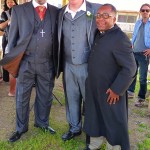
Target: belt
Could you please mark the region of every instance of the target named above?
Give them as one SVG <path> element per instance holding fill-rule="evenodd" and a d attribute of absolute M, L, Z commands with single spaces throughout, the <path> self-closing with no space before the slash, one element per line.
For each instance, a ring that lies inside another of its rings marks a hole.
<path fill-rule="evenodd" d="M 37 57 L 39 58 L 35 58 L 35 56 L 31 55 L 33 56 L 27 55 L 25 54 L 23 58 L 23 60 L 31 62 L 35 63 L 33 62 L 39 63 L 52 62 L 52 57 L 51 56 L 48 58 L 43 58 Z"/>

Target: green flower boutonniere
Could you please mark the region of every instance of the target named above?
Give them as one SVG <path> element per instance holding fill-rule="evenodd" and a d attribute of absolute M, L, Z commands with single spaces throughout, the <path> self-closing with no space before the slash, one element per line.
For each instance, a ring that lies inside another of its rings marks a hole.
<path fill-rule="evenodd" d="M 87 17 L 91 19 L 93 16 L 93 14 L 89 11 L 88 10 L 86 14 L 87 16 Z"/>

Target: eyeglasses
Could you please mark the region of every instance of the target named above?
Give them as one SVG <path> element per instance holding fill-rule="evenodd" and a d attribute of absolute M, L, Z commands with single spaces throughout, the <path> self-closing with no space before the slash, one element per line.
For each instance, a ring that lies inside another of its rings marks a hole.
<path fill-rule="evenodd" d="M 146 13 L 150 12 L 150 9 L 142 9 L 139 11 L 144 12 L 148 12 Z"/>
<path fill-rule="evenodd" d="M 109 19 L 107 18 L 112 17 L 112 15 L 107 14 L 109 13 L 104 13 L 102 14 L 98 13 L 95 15 L 97 19 L 103 18 L 104 19 Z"/>

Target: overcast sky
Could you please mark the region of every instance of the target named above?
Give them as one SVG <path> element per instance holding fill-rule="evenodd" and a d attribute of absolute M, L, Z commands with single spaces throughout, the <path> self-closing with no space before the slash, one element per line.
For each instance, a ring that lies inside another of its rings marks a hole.
<path fill-rule="evenodd" d="M 89 0 L 87 1 L 94 2 L 104 4 L 105 3 L 109 3 L 113 4 L 116 8 L 118 10 L 130 10 L 133 11 L 131 10 L 135 11 L 139 11 L 140 8 L 142 4 L 147 3 L 149 3 L 150 5 L 150 0 Z"/>

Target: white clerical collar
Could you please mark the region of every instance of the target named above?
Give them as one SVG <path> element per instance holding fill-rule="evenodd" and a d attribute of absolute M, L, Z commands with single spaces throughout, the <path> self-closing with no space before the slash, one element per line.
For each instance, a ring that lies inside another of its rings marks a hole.
<path fill-rule="evenodd" d="M 106 32 L 104 31 L 100 31 L 99 30 L 100 34 L 104 34 Z"/>
<path fill-rule="evenodd" d="M 32 2 L 34 8 L 36 8 L 38 6 L 45 6 L 47 9 L 47 2 L 42 5 L 39 4 L 34 0 Z"/>
<path fill-rule="evenodd" d="M 79 9 L 75 12 L 69 9 L 69 3 L 67 6 L 64 13 L 69 12 L 67 13 L 71 13 L 72 18 L 74 18 L 77 12 L 82 11 L 80 10 L 85 11 L 86 11 L 86 1 L 84 0 L 83 4 L 81 5 Z"/>

